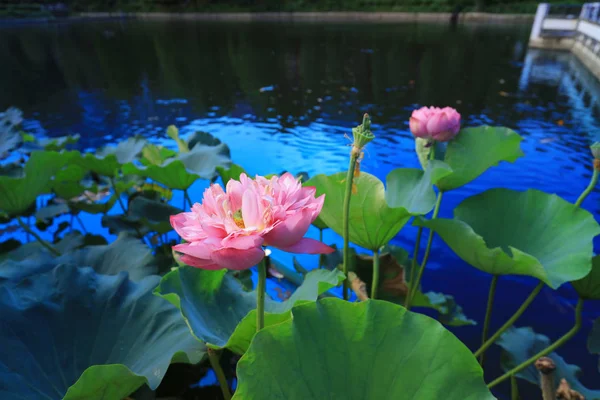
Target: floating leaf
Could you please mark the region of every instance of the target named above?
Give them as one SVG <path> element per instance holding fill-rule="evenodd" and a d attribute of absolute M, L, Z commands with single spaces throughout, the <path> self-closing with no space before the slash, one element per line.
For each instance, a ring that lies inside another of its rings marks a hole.
<path fill-rule="evenodd" d="M 349 224 L 350 241 L 360 246 L 371 250 L 375 250 L 386 244 L 395 236 L 411 217 L 411 211 L 403 208 L 391 208 L 386 204 L 384 185 L 378 178 L 367 173 L 362 173 L 354 179 L 357 189 L 357 193 L 351 196 L 350 207 Z M 343 235 L 343 203 L 345 191 L 345 173 L 338 173 L 330 176 L 318 175 L 306 182 L 304 186 L 315 186 L 318 195 L 326 194 L 323 208 L 320 214 L 320 218 L 326 225 L 339 234 Z"/>
<path fill-rule="evenodd" d="M 591 214 L 556 196 L 533 190 L 519 192 L 506 189 L 492 189 L 463 201 L 454 211 L 454 219 L 437 219 L 429 221 L 416 221 L 421 225 L 434 230 L 462 259 L 478 269 L 496 275 L 516 274 L 536 277 L 553 288 L 558 288 L 563 283 L 584 277 L 591 270 L 593 251 L 592 240 L 600 231 L 600 227 Z"/>
<path fill-rule="evenodd" d="M 549 338 L 540 334 L 536 334 L 530 327 L 518 328 L 510 327 L 500 338 L 496 343 L 504 349 L 501 358 L 502 368 L 507 371 L 515 367 L 549 346 L 551 342 Z M 555 381 L 557 386 L 561 379 L 565 379 L 573 389 L 584 395 L 587 400 L 600 399 L 600 390 L 591 390 L 582 385 L 578 377 L 581 371 L 579 367 L 575 365 L 569 364 L 559 355 L 555 351 L 548 355 L 554 362 L 556 369 L 554 373 Z M 522 379 L 524 379 L 538 386 L 540 383 L 540 374 L 533 364 L 515 375 Z"/>
<path fill-rule="evenodd" d="M 213 348 L 228 348 L 240 354 L 244 352 L 256 331 L 256 316 L 252 312 L 256 307 L 256 293 L 244 291 L 241 283 L 223 270 L 210 271 L 189 267 L 180 267 L 164 276 L 159 286 L 155 292 L 179 308 L 195 336 Z M 298 302 L 316 299 L 318 295 L 342 282 L 344 276 L 338 271 L 321 270 L 310 272 L 302 284 L 286 302 L 278 303 L 267 298 L 265 302 L 265 326 L 280 322 L 289 317 L 288 311 Z"/>
<path fill-rule="evenodd" d="M 600 299 L 600 256 L 596 256 L 592 258 L 592 266 L 591 270 L 588 275 L 578 280 L 570 282 L 577 292 L 583 299 L 592 300 L 596 300 Z"/>
<path fill-rule="evenodd" d="M 385 198 L 389 207 L 396 208 L 403 208 L 408 211 L 413 215 L 423 215 L 429 213 L 434 207 L 436 200 L 436 194 L 432 186 L 440 180 L 452 173 L 451 169 L 441 161 L 434 160 L 429 163 L 424 171 L 419 169 L 405 168 L 399 168 L 392 171 L 388 174 L 386 179 L 387 187 L 385 194 Z"/>
<path fill-rule="evenodd" d="M 3 344 L 0 348 L 0 398 L 7 399 L 15 398 L 37 400 L 42 399 L 123 399 L 144 383 L 154 389 L 158 386 L 172 359 L 194 363 L 199 362 L 205 354 L 205 347 L 192 337 L 178 310 L 167 302 L 152 295 L 152 290 L 159 281 L 159 277 L 149 277 L 136 284 L 130 281 L 125 273 L 114 276 L 99 275 L 89 268 L 62 265 L 45 274 L 36 275 L 18 284 L 5 284 L 0 287 L 0 339 Z"/>
<path fill-rule="evenodd" d="M 50 181 L 54 174 L 70 162 L 77 152 L 45 152 L 37 151 L 32 153 L 24 168 L 25 176 L 20 178 L 14 178 L 6 176 L 0 176 L 0 206 L 0 210 L 13 215 L 18 214 L 28 209 L 35 201 L 40 194 L 49 193 L 51 186 Z"/>
<path fill-rule="evenodd" d="M 191 150 L 198 144 L 206 146 L 214 147 L 218 147 L 220 154 L 230 158 L 230 151 L 228 147 L 222 143 L 222 141 L 211 134 L 207 132 L 201 131 L 197 131 L 192 135 L 191 135 L 187 142 L 189 149 Z"/>
<path fill-rule="evenodd" d="M 483 372 L 469 349 L 439 323 L 423 315 L 407 312 L 404 308 L 387 302 L 372 300 L 353 304 L 333 297 L 292 308 L 293 318 L 265 329 L 256 334 L 249 349 L 238 363 L 237 374 L 239 380 L 234 399 L 267 399 L 306 400 L 343 399 L 380 400 L 385 398 L 420 400 L 442 399 L 449 400 L 477 400 L 494 399 L 484 383 Z"/>
<path fill-rule="evenodd" d="M 215 147 L 197 144 L 188 152 L 179 154 L 178 158 L 185 166 L 188 171 L 197 175 L 201 178 L 210 180 L 214 178 L 217 174 L 216 168 L 221 167 L 228 167 L 231 163 L 230 158 L 226 155 L 228 152 L 228 147 L 224 144 Z"/>
<path fill-rule="evenodd" d="M 502 161 L 513 162 L 524 155 L 520 148 L 522 137 L 513 130 L 503 127 L 479 126 L 481 127 L 466 128 L 462 129 L 455 138 L 448 143 L 443 160 L 452 170 L 452 174 L 441 179 L 437 184 L 439 190 L 446 191 L 460 187 L 472 181 L 493 166 L 497 165 Z"/>

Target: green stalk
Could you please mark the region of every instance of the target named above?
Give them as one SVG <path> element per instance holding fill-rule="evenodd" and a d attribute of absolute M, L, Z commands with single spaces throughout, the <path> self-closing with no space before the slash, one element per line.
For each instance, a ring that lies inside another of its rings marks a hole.
<path fill-rule="evenodd" d="M 498 275 L 493 275 L 493 277 L 490 286 L 488 295 L 488 299 L 483 329 L 482 336 L 482 347 L 485 343 L 487 338 L 493 305 L 494 298 L 498 279 Z M 485 352 L 483 351 L 480 356 L 479 361 L 481 366 L 483 367 L 484 361 Z"/>
<path fill-rule="evenodd" d="M 257 332 L 264 328 L 264 304 L 266 288 L 266 279 L 267 271 L 266 262 L 264 258 L 258 265 L 258 276 L 257 299 Z"/>
<path fill-rule="evenodd" d="M 580 196 L 577 201 L 576 200 L 575 206 L 580 207 L 582 203 L 591 192 L 596 185 L 598 180 L 599 175 L 599 171 L 594 167 L 593 173 L 592 177 L 588 186 Z"/>
<path fill-rule="evenodd" d="M 571 338 L 579 331 L 582 325 L 582 314 L 584 302 L 583 298 L 579 298 L 575 310 L 575 324 L 572 329 L 552 344 L 504 374 L 487 385 L 490 388 L 515 375 L 532 364 L 538 359 L 547 355 L 561 346 Z"/>
<path fill-rule="evenodd" d="M 478 357 L 498 339 L 508 328 L 512 326 L 517 319 L 524 313 L 527 308 L 533 301 L 537 295 L 545 285 L 543 282 L 539 282 L 539 283 L 530 294 L 520 307 L 506 323 L 491 337 L 474 353 L 474 357 Z"/>
<path fill-rule="evenodd" d="M 87 234 L 88 233 L 81 219 L 77 213 L 75 216 L 75 217 L 80 225 L 80 226 L 85 234 Z"/>
<path fill-rule="evenodd" d="M 371 298 L 376 300 L 379 281 L 380 261 L 380 257 L 379 250 L 378 248 L 375 252 L 374 250 L 373 259 L 373 270 L 372 279 Z"/>
<path fill-rule="evenodd" d="M 349 166 L 347 174 L 343 210 L 343 239 L 344 243 L 343 254 L 343 272 L 346 277 L 343 284 L 343 299 L 348 301 L 348 287 L 349 289 L 348 271 L 350 254 L 349 239 L 349 221 L 350 203 L 352 191 L 352 183 L 357 160 L 360 152 L 353 149 L 351 152 Z"/>
<path fill-rule="evenodd" d="M 412 300 L 417 291 L 425 269 L 428 259 L 430 252 L 434 234 L 434 230 L 430 230 L 429 233 L 427 244 L 423 260 L 419 269 L 417 277 L 414 283 L 414 286 L 411 282 L 411 295 L 409 300 L 406 306 L 407 310 L 410 310 Z M 433 220 L 438 216 L 443 195 L 443 192 L 439 191 L 437 196 L 437 200 L 435 206 L 432 217 Z"/>
<path fill-rule="evenodd" d="M 111 176 L 110 181 L 111 185 L 119 203 L 123 211 L 123 213 L 127 213 L 127 209 L 124 204 L 121 198 L 120 194 L 117 189 L 113 178 Z"/>
<path fill-rule="evenodd" d="M 519 395 L 518 384 L 516 376 L 512 375 L 511 378 L 511 400 L 517 400 L 519 399 Z"/>
<path fill-rule="evenodd" d="M 191 208 L 193 204 L 193 202 L 191 200 L 187 191 L 187 189 L 185 189 L 184 192 L 185 199 L 186 199 L 190 207 Z M 185 204 L 184 207 L 185 209 Z"/>
<path fill-rule="evenodd" d="M 229 400 L 233 397 L 230 392 L 227 380 L 219 361 L 221 355 L 215 350 L 208 347 L 207 352 L 208 356 L 211 366 L 215 372 L 222 391 L 223 396 L 225 400 Z"/>
<path fill-rule="evenodd" d="M 20 217 L 21 216 L 17 216 L 17 221 L 21 228 L 25 230 L 28 234 L 30 234 L 43 246 L 50 251 L 53 255 L 58 256 L 56 257 L 61 256 L 61 254 L 57 249 L 47 242 L 42 238 L 26 224 L 24 223 Z"/>
<path fill-rule="evenodd" d="M 417 261 L 421 238 L 422 236 L 423 228 L 421 225 L 418 229 L 412 261 L 409 279 L 409 290 L 406 296 L 404 306 L 407 307 L 413 295 L 411 291 L 415 290 L 413 285 L 414 275 L 417 268 Z"/>

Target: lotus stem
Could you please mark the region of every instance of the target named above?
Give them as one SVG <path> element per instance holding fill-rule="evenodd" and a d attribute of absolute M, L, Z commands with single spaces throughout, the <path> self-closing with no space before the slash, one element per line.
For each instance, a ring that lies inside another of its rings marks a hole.
<path fill-rule="evenodd" d="M 482 347 L 485 343 L 487 338 L 492 311 L 497 282 L 498 280 L 498 275 L 494 275 L 491 282 L 488 295 L 488 300 L 486 310 L 482 335 Z M 483 367 L 484 363 L 485 351 L 482 351 L 479 360 L 481 366 Z"/>
<path fill-rule="evenodd" d="M 264 309 L 266 286 L 266 281 L 267 271 L 266 258 L 269 256 L 265 256 L 258 264 L 258 274 L 257 297 L 257 322 L 256 326 L 257 332 L 264 328 Z"/>
<path fill-rule="evenodd" d="M 349 223 L 350 203 L 352 191 L 352 185 L 356 163 L 360 153 L 360 150 L 356 151 L 354 146 L 350 155 L 350 160 L 346 178 L 346 183 L 343 207 L 343 239 L 344 243 L 343 254 L 343 272 L 346 277 L 343 284 L 343 299 L 348 301 L 348 293 L 349 283 L 348 273 L 350 253 L 349 240 Z"/>
<path fill-rule="evenodd" d="M 49 243 L 47 242 L 39 235 L 34 231 L 26 224 L 23 221 L 20 216 L 17 216 L 17 221 L 21 228 L 25 230 L 28 234 L 30 234 L 43 246 L 50 251 L 53 255 L 58 256 L 56 257 L 61 256 L 61 253 L 54 247 Z"/>
<path fill-rule="evenodd" d="M 379 283 L 380 261 L 380 256 L 379 249 L 378 249 L 374 251 L 373 256 L 373 272 L 372 277 L 371 298 L 376 300 L 377 296 L 377 292 Z"/>
<path fill-rule="evenodd" d="M 215 372 L 216 375 L 221 388 L 222 393 L 225 400 L 229 400 L 233 397 L 230 392 L 227 380 L 223 370 L 220 364 L 220 353 L 214 349 L 208 348 L 207 350 L 208 356 L 211 366 Z"/>
<path fill-rule="evenodd" d="M 596 167 L 596 162 L 594 162 L 594 166 L 593 173 L 592 177 L 588 186 L 581 195 L 580 195 L 575 204 L 575 206 L 580 207 L 582 203 L 591 192 L 596 185 L 598 181 L 599 173 L 598 169 Z"/>
<path fill-rule="evenodd" d="M 86 234 L 88 233 L 81 219 L 77 213 L 75 216 L 75 217 L 77 220 L 84 233 Z"/>
<path fill-rule="evenodd" d="M 543 350 L 539 352 L 530 358 L 504 374 L 487 385 L 490 388 L 500 383 L 511 376 L 515 375 L 532 364 L 536 362 L 539 358 L 544 357 L 552 352 L 556 349 L 561 346 L 577 333 L 580 329 L 582 325 L 582 315 L 584 300 L 580 297 L 578 300 L 575 310 L 575 325 L 564 335 L 552 344 Z"/>
<path fill-rule="evenodd" d="M 538 284 L 519 308 L 507 322 L 490 338 L 473 354 L 477 357 L 481 354 L 495 342 L 508 328 L 512 326 L 517 319 L 521 316 L 539 293 L 545 284 L 541 280 Z"/>
<path fill-rule="evenodd" d="M 110 180 L 111 185 L 119 203 L 123 211 L 123 213 L 127 213 L 127 209 L 124 204 L 121 198 L 120 194 L 117 189 L 114 180 L 115 179 L 111 177 Z"/>
<path fill-rule="evenodd" d="M 411 293 L 413 289 L 413 283 L 415 271 L 417 268 L 417 262 L 418 254 L 420 247 L 420 243 L 423 230 L 422 225 L 418 229 L 412 261 L 409 279 L 408 284 L 409 282 L 409 290 L 406 296 L 405 301 L 405 307 L 409 307 L 408 306 L 411 300 L 412 295 Z"/>
<path fill-rule="evenodd" d="M 430 230 L 429 233 L 427 244 L 424 256 L 415 281 L 414 284 L 411 282 L 410 298 L 406 306 L 407 310 L 410 310 L 412 300 L 418 289 L 427 263 L 430 252 L 434 234 L 434 230 Z M 434 210 L 432 215 L 432 219 L 437 218 L 440 208 L 443 195 L 443 191 L 438 191 L 437 199 Z"/>
<path fill-rule="evenodd" d="M 519 396 L 518 383 L 516 376 L 512 375 L 514 376 L 511 376 L 511 400 L 519 400 Z"/>
<path fill-rule="evenodd" d="M 191 208 L 193 204 L 193 203 L 190 198 L 188 192 L 186 188 L 184 191 L 184 197 L 187 201 L 190 207 Z M 185 203 L 184 205 L 184 210 L 185 208 Z"/>

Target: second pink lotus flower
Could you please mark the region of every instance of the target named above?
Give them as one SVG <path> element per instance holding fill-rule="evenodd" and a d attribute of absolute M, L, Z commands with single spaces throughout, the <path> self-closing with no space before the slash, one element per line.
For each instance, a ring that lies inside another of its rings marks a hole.
<path fill-rule="evenodd" d="M 188 265 L 205 269 L 220 269 L 224 268 L 236 270 L 248 269 L 260 262 L 264 256 L 263 246 L 270 246 L 293 253 L 321 254 L 335 251 L 319 241 L 304 237 L 310 225 L 318 217 L 323 205 L 325 195 L 315 198 L 316 189 L 312 187 L 303 187 L 291 174 L 287 173 L 280 177 L 275 176 L 268 180 L 261 176 L 251 179 L 242 173 L 239 181 L 231 180 L 227 183 L 225 192 L 220 185 L 211 185 L 204 193 L 202 204 L 194 204 L 191 211 L 178 214 L 171 217 L 171 224 L 178 234 L 187 242 L 174 246 L 174 250 L 184 254 L 180 259 Z"/>
<path fill-rule="evenodd" d="M 423 107 L 412 112 L 409 123 L 411 132 L 414 136 L 419 138 L 444 142 L 451 140 L 459 132 L 460 128 L 461 116 L 454 108 L 448 107 L 441 108 L 435 107 Z"/>

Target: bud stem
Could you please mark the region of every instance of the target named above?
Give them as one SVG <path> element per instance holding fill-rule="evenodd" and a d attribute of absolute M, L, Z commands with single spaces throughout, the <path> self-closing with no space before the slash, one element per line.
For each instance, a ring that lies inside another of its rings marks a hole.
<path fill-rule="evenodd" d="M 592 177 L 588 186 L 581 195 L 580 195 L 575 204 L 575 206 L 580 207 L 582 203 L 591 192 L 598 182 L 599 172 L 597 168 L 594 168 Z"/>
<path fill-rule="evenodd" d="M 208 347 L 207 352 L 210 363 L 217 377 L 223 396 L 224 400 L 230 400 L 232 397 L 229 388 L 227 380 L 223 370 L 220 364 L 220 353 L 219 351 L 209 348 Z"/>
<path fill-rule="evenodd" d="M 266 258 L 269 256 L 265 256 L 258 264 L 258 274 L 257 297 L 257 321 L 256 328 L 257 332 L 264 328 L 264 309 L 266 286 L 266 277 L 267 273 Z"/>
<path fill-rule="evenodd" d="M 482 346 L 486 341 L 489 329 L 489 325 L 491 317 L 496 287 L 498 279 L 498 275 L 493 275 L 489 290 L 487 306 L 486 311 L 483 328 L 482 337 Z M 483 351 L 480 356 L 480 364 L 483 368 L 484 362 L 485 351 Z"/>
<path fill-rule="evenodd" d="M 343 210 L 343 239 L 344 243 L 343 252 L 343 272 L 346 277 L 343 284 L 343 299 L 348 301 L 348 295 L 349 281 L 348 272 L 350 254 L 349 241 L 349 220 L 350 204 L 354 171 L 359 154 L 359 152 L 351 151 L 350 157 L 350 161 L 346 179 L 346 183 Z"/>

